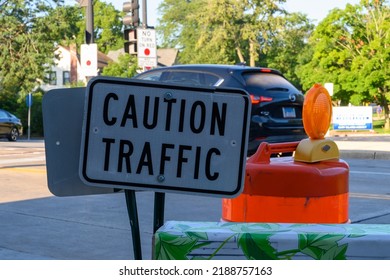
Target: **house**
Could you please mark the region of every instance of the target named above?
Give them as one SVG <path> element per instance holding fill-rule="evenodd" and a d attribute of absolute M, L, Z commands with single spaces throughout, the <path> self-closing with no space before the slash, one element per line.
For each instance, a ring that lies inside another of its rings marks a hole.
<path fill-rule="evenodd" d="M 44 91 L 61 88 L 69 87 L 70 84 L 86 84 L 88 78 L 83 74 L 83 70 L 80 63 L 80 56 L 77 50 L 75 45 L 69 46 L 71 47 L 58 46 L 55 53 L 58 57 L 55 62 L 55 66 L 52 66 L 51 70 L 48 74 L 48 78 L 49 82 L 46 84 L 42 84 L 41 87 Z M 99 72 L 113 60 L 103 53 L 98 51 L 98 72 Z"/>
<path fill-rule="evenodd" d="M 87 77 L 83 74 L 83 70 L 80 63 L 80 55 L 75 45 L 67 47 L 63 46 L 58 46 L 56 53 L 58 57 L 55 62 L 55 64 L 52 68 L 47 77 L 49 81 L 47 84 L 42 84 L 41 87 L 44 91 L 48 91 L 52 89 L 64 88 L 69 87 L 70 84 L 78 84 L 85 85 L 87 82 Z M 157 49 L 158 67 L 177 65 L 178 53 L 179 53 L 178 49 L 171 48 L 169 49 Z M 124 53 L 123 48 L 115 51 L 110 51 L 107 55 L 98 51 L 98 74 L 111 61 L 117 61 L 119 56 Z"/>

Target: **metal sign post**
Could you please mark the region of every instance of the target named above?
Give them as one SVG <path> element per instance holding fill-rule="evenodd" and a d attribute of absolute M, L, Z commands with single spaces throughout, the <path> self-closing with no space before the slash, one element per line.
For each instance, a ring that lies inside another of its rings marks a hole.
<path fill-rule="evenodd" d="M 155 192 L 153 232 L 164 224 L 165 192 L 187 193 L 223 197 L 234 197 L 242 192 L 244 177 L 250 114 L 250 99 L 248 93 L 240 89 L 205 87 L 197 88 L 126 79 L 103 77 L 96 77 L 91 80 L 86 88 L 50 91 L 43 98 L 43 108 L 46 152 L 49 188 L 52 193 L 60 196 L 83 195 L 114 192 L 124 190 L 133 239 L 134 258 L 142 259 L 139 225 L 136 198 L 136 190 L 149 190 Z M 72 122 L 62 117 L 64 108 L 72 108 Z"/>
<path fill-rule="evenodd" d="M 29 93 L 26 97 L 26 104 L 28 108 L 28 140 L 30 140 L 31 130 L 30 126 L 31 122 L 31 114 L 32 100 L 33 102 L 32 97 L 32 93 Z"/>

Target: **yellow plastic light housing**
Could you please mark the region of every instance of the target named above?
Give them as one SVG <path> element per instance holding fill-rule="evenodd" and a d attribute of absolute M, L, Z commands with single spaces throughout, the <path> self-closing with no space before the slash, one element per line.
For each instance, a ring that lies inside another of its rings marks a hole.
<path fill-rule="evenodd" d="M 310 163 L 339 158 L 339 151 L 335 142 L 325 138 L 325 137 L 330 125 L 332 114 L 332 104 L 330 96 L 327 90 L 321 84 L 315 84 L 306 94 L 303 106 L 303 111 L 302 115 L 304 128 L 309 138 L 301 141 L 297 147 L 294 157 L 295 161 L 305 162 Z"/>

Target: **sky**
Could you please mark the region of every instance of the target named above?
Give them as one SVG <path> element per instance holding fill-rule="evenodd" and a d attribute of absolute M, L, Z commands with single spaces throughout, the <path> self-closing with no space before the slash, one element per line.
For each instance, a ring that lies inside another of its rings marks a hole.
<path fill-rule="evenodd" d="M 358 4 L 361 0 L 287 0 L 284 6 L 289 12 L 301 12 L 307 15 L 310 19 L 315 20 L 315 23 L 317 23 L 327 16 L 329 11 L 335 8 L 339 8 L 344 9 L 347 4 Z M 157 9 L 159 5 L 164 0 L 147 0 L 147 22 L 148 26 L 156 26 L 158 17 L 158 13 Z M 108 3 L 112 3 L 117 10 L 122 10 L 123 3 L 126 0 L 102 0 Z M 74 0 L 66 0 L 67 3 L 72 5 L 77 2 Z M 142 20 L 142 4 L 143 0 L 139 0 L 141 7 L 140 16 Z"/>

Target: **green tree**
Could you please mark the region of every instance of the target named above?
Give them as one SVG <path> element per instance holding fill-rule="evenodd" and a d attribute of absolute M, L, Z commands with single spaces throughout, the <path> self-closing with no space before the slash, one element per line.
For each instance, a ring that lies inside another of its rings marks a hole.
<path fill-rule="evenodd" d="M 122 12 L 117 11 L 113 5 L 99 0 L 93 0 L 94 16 L 94 41 L 98 46 L 98 50 L 102 52 L 107 53 L 111 50 L 116 50 L 123 47 L 124 41 L 123 36 L 122 25 Z M 85 32 L 86 28 L 85 17 L 86 10 L 79 8 L 82 13 L 82 17 L 80 21 L 76 22 L 77 27 L 79 28 L 79 32 L 77 34 L 77 44 L 79 45 L 85 42 Z"/>
<path fill-rule="evenodd" d="M 264 54 L 265 59 L 259 62 L 261 65 L 280 70 L 296 87 L 301 88 L 300 80 L 296 73 L 296 69 L 300 64 L 299 56 L 304 59 L 303 53 L 307 46 L 307 41 L 310 37 L 314 29 L 314 25 L 310 21 L 307 16 L 300 13 L 294 13 L 285 15 L 283 27 L 284 27 L 276 32 L 271 44 L 269 51 Z"/>
<path fill-rule="evenodd" d="M 311 52 L 310 58 L 299 68 L 297 73 L 305 87 L 309 88 L 314 82 L 334 82 L 334 98 L 339 99 L 342 103 L 355 102 L 370 102 L 375 101 L 381 104 L 385 109 L 386 127 L 389 127 L 389 113 L 388 102 L 390 73 L 388 69 L 390 58 L 389 48 L 390 44 L 390 12 L 387 0 L 362 0 L 360 5 L 347 5 L 344 10 L 335 9 L 319 24 L 310 40 Z"/>
<path fill-rule="evenodd" d="M 248 60 L 250 65 L 255 65 L 259 60 L 260 53 L 265 53 L 270 47 L 273 34 L 282 27 L 284 10 L 278 5 L 285 2 L 285 0 L 196 0 L 189 1 L 184 0 L 164 0 L 159 8 L 162 17 L 159 23 L 158 28 L 163 40 L 163 47 L 181 47 L 180 63 L 229 63 L 242 62 Z"/>
<path fill-rule="evenodd" d="M 47 1 L 43 0 L 30 1 L 14 0 L 0 0 L 0 102 L 6 104 L 8 109 L 13 110 L 17 108 L 17 101 L 24 98 L 25 94 L 31 92 L 37 85 L 39 79 L 44 80 L 45 71 L 53 62 L 53 55 L 55 46 L 51 31 L 57 23 L 48 21 L 48 16 L 53 9 L 52 4 L 59 5 L 64 1 L 58 0 Z"/>
<path fill-rule="evenodd" d="M 113 5 L 99 0 L 93 1 L 94 11 L 94 41 L 98 46 L 98 50 L 104 53 L 108 53 L 108 51 L 123 48 L 124 41 L 122 27 L 123 25 L 121 20 L 122 12 L 117 11 Z M 86 9 L 78 4 L 73 5 L 58 6 L 50 12 L 50 18 L 57 21 L 57 25 L 51 30 L 52 35 L 56 42 L 67 47 L 71 44 L 75 44 L 78 46 L 85 43 L 86 19 Z"/>
<path fill-rule="evenodd" d="M 109 62 L 109 64 L 103 69 L 102 74 L 104 76 L 110 76 L 117 77 L 130 78 L 134 76 L 138 67 L 137 64 L 137 58 L 126 53 L 118 57 L 118 62 Z"/>

